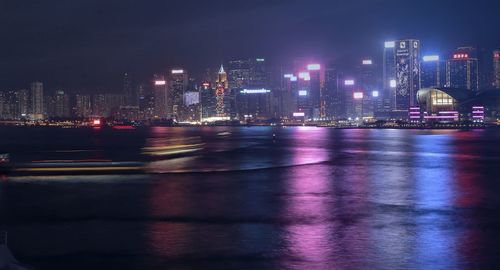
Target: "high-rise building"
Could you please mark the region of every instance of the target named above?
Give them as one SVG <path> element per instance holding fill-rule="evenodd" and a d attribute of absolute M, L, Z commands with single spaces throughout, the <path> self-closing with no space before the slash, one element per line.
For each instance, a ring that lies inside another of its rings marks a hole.
<path fill-rule="evenodd" d="M 171 113 L 171 108 L 168 101 L 168 90 L 167 81 L 165 80 L 165 76 L 161 75 L 154 75 L 154 98 L 155 102 L 154 109 L 154 118 L 161 119 L 167 119 Z"/>
<path fill-rule="evenodd" d="M 211 83 L 207 81 L 204 81 L 200 90 L 201 115 L 202 120 L 204 119 L 208 119 L 216 116 L 216 99 L 215 90 L 211 87 Z"/>
<path fill-rule="evenodd" d="M 188 75 L 186 71 L 182 69 L 173 69 L 170 73 L 170 79 L 168 82 L 169 86 L 168 93 L 168 105 L 169 107 L 168 112 L 171 113 L 174 118 L 178 118 L 180 114 L 182 114 L 183 107 L 184 105 L 183 98 L 189 84 Z"/>
<path fill-rule="evenodd" d="M 409 39 L 407 40 L 400 40 L 395 42 L 396 64 L 396 86 L 394 94 L 394 105 L 393 107 L 395 111 L 407 111 L 411 107 L 416 106 L 416 94 L 420 87 L 420 40 Z"/>
<path fill-rule="evenodd" d="M 44 102 L 43 87 L 43 83 L 41 82 L 34 82 L 32 83 L 31 84 L 31 114 L 33 119 L 36 120 L 40 120 L 44 119 Z"/>
<path fill-rule="evenodd" d="M 387 92 L 387 96 L 390 96 L 393 91 L 390 83 L 396 81 L 396 41 L 387 41 L 384 43 L 383 60 L 383 82 L 382 86 L 385 92 Z"/>
<path fill-rule="evenodd" d="M 85 118 L 90 116 L 92 114 L 92 110 L 91 99 L 90 95 L 76 95 L 76 116 L 81 118 Z"/>
<path fill-rule="evenodd" d="M 427 55 L 423 56 L 421 64 L 421 88 L 443 87 L 446 86 L 446 62 L 440 59 L 439 55 Z"/>
<path fill-rule="evenodd" d="M 71 116 L 71 112 L 70 99 L 69 95 L 67 94 L 62 90 L 58 90 L 53 97 L 54 103 L 54 112 L 53 116 L 61 118 L 67 118 Z"/>
<path fill-rule="evenodd" d="M 168 100 L 168 87 L 167 82 L 164 76 L 160 75 L 154 75 L 154 118 L 161 119 L 167 119 L 171 113 L 171 111 Z"/>
<path fill-rule="evenodd" d="M 104 94 L 96 94 L 92 96 L 92 113 L 94 116 L 98 116 L 105 117 L 107 113 L 106 102 L 106 98 Z"/>
<path fill-rule="evenodd" d="M 338 117 L 339 113 L 338 111 L 341 105 L 341 101 L 338 82 L 339 82 L 337 69 L 333 63 L 329 63 L 325 68 L 325 84 L 322 90 L 321 98 L 322 102 L 322 108 L 324 108 L 324 116 L 328 118 L 334 118 Z"/>
<path fill-rule="evenodd" d="M 227 100 L 231 97 L 229 96 L 228 81 L 227 75 L 222 64 L 217 75 L 216 86 L 216 113 L 218 117 L 227 117 L 229 113 L 230 108 L 228 108 L 230 104 Z"/>
<path fill-rule="evenodd" d="M 249 86 L 250 82 L 251 72 L 250 66 L 251 66 L 249 58 L 242 60 L 233 60 L 228 62 L 228 85 L 230 89 L 242 89 Z"/>
<path fill-rule="evenodd" d="M 124 73 L 123 82 L 123 93 L 125 97 L 125 101 L 126 105 L 131 106 L 137 105 L 136 104 L 137 102 L 137 98 L 133 90 L 133 88 L 130 77 L 128 73 Z"/>
<path fill-rule="evenodd" d="M 495 50 L 493 53 L 493 82 L 494 86 L 496 89 L 500 89 L 500 48 L 499 50 Z"/>
<path fill-rule="evenodd" d="M 479 87 L 478 58 L 477 60 L 476 56 L 476 52 L 475 48 L 471 47 L 459 47 L 453 54 L 452 58 L 447 61 L 447 86 L 454 88 L 467 89 L 473 91 L 478 91 Z"/>

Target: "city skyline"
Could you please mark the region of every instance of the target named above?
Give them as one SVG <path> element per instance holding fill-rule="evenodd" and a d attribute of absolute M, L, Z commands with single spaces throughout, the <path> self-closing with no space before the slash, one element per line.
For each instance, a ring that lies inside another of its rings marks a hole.
<path fill-rule="evenodd" d="M 456 47 L 472 45 L 490 50 L 496 49 L 500 43 L 495 33 L 497 23 L 495 19 L 498 4 L 491 1 L 442 1 L 430 4 L 420 2 L 406 8 L 398 1 L 352 1 L 348 4 L 337 1 L 317 1 L 305 2 L 295 1 L 262 1 L 250 4 L 219 1 L 208 3 L 197 3 L 193 1 L 168 3 L 156 1 L 141 3 L 134 1 L 111 1 L 95 10 L 96 1 L 75 2 L 70 4 L 53 2 L 40 4 L 21 2 L 14 4 L 2 3 L 1 15 L 2 29 L 8 42 L 0 45 L 0 72 L 5 75 L 0 78 L 0 85 L 2 90 L 18 88 L 35 80 L 47 82 L 58 88 L 99 89 L 113 89 L 121 84 L 121 77 L 124 72 L 129 72 L 141 80 L 156 72 L 175 66 L 183 66 L 193 74 L 202 74 L 206 66 L 215 66 L 221 61 L 258 56 L 279 63 L 296 56 L 307 56 L 319 58 L 333 59 L 341 66 L 353 65 L 354 59 L 368 57 L 379 58 L 379 46 L 388 40 L 416 38 L 424 42 L 422 54 L 435 54 L 439 52 L 449 52 Z M 218 14 L 214 11 L 224 6 L 224 14 Z M 467 21 L 463 17 L 464 9 L 467 14 Z M 30 35 L 20 35 L 21 31 Z"/>

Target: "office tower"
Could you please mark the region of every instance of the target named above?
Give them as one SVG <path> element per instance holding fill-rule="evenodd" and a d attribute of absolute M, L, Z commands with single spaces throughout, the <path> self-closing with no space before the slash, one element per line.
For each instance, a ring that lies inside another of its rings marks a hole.
<path fill-rule="evenodd" d="M 321 65 L 316 63 L 312 63 L 307 65 L 307 69 L 309 73 L 309 79 L 310 77 L 309 84 L 310 84 L 309 89 L 308 97 L 310 100 L 311 111 L 310 113 L 313 119 L 318 119 L 322 117 L 321 112 L 321 74 L 322 69 Z"/>
<path fill-rule="evenodd" d="M 293 117 L 293 113 L 297 111 L 298 84 L 298 77 L 294 75 L 289 67 L 285 72 L 281 71 L 280 82 L 281 82 L 280 89 L 280 99 L 279 97 L 280 105 L 279 103 L 280 111 L 280 116 L 283 118 L 290 119 Z"/>
<path fill-rule="evenodd" d="M 407 111 L 411 107 L 416 106 L 416 93 L 420 88 L 420 41 L 413 39 L 409 39 L 407 40 L 400 40 L 395 42 L 396 60 L 396 86 L 394 96 L 394 111 Z"/>
<path fill-rule="evenodd" d="M 52 104 L 54 105 L 53 112 L 52 116 L 60 118 L 67 118 L 71 116 L 70 98 L 68 94 L 67 94 L 62 90 L 58 90 L 52 98 L 54 103 Z"/>
<path fill-rule="evenodd" d="M 0 112 L 1 118 L 6 119 L 16 119 L 18 115 L 18 110 L 16 92 L 17 91 L 7 91 L 0 93 L 0 103 L 2 103 L 0 106 Z"/>
<path fill-rule="evenodd" d="M 338 110 L 341 104 L 340 103 L 341 99 L 339 97 L 338 74 L 336 67 L 333 63 L 326 64 L 325 73 L 325 84 L 321 94 L 322 106 L 324 109 L 324 116 L 328 118 L 336 118 L 338 114 Z"/>
<path fill-rule="evenodd" d="M 257 59 L 252 59 L 248 62 L 250 62 L 250 74 L 248 86 L 252 88 L 257 88 L 255 89 L 264 88 L 269 88 L 269 77 L 267 69 L 266 62 L 264 58 L 255 58 Z"/>
<path fill-rule="evenodd" d="M 439 55 L 427 55 L 423 56 L 421 64 L 421 88 L 446 87 L 446 62 L 440 59 Z"/>
<path fill-rule="evenodd" d="M 357 69 L 358 89 L 359 90 L 364 93 L 363 100 L 362 98 L 363 106 L 363 117 L 373 117 L 375 111 L 382 111 L 383 107 L 383 102 L 381 97 L 380 99 L 380 87 L 377 74 L 377 66 L 374 61 L 370 58 L 366 58 L 361 60 L 359 65 Z M 377 93 L 375 98 L 371 93 Z"/>
<path fill-rule="evenodd" d="M 107 116 L 106 113 L 106 99 L 104 94 L 96 94 L 92 96 L 92 113 L 94 116 L 98 116 L 103 117 Z"/>
<path fill-rule="evenodd" d="M 218 117 L 227 117 L 228 115 L 228 102 L 229 96 L 227 75 L 223 67 L 223 65 L 222 64 L 217 75 L 216 86 L 216 113 Z"/>
<path fill-rule="evenodd" d="M 383 60 L 383 72 L 382 76 L 383 81 L 382 88 L 387 92 L 387 96 L 391 95 L 393 91 L 391 86 L 391 82 L 396 80 L 396 54 L 395 49 L 396 45 L 396 41 L 387 41 L 384 43 Z"/>
<path fill-rule="evenodd" d="M 500 89 L 500 50 L 495 50 L 493 53 L 493 84 L 494 88 L 499 89 Z"/>
<path fill-rule="evenodd" d="M 447 85 L 451 88 L 467 89 L 473 91 L 478 91 L 479 87 L 478 60 L 476 57 L 476 52 L 475 48 L 471 47 L 460 47 L 454 51 L 452 58 L 447 61 Z"/>
<path fill-rule="evenodd" d="M 183 100 L 184 94 L 187 90 L 188 84 L 189 84 L 188 75 L 183 69 L 173 69 L 170 73 L 170 79 L 168 82 L 169 87 L 168 92 L 168 99 L 167 97 L 169 109 L 168 111 L 173 117 L 177 119 L 182 112 L 183 108 Z"/>
<path fill-rule="evenodd" d="M 159 119 L 167 119 L 171 113 L 171 106 L 169 106 L 168 97 L 168 89 L 167 82 L 163 75 L 154 75 L 154 118 Z"/>
<path fill-rule="evenodd" d="M 24 118 L 28 116 L 29 112 L 29 94 L 28 90 L 24 89 L 17 91 L 17 97 L 19 109 L 19 116 L 22 118 Z"/>
<path fill-rule="evenodd" d="M 138 105 L 137 104 L 137 96 L 134 90 L 133 91 L 134 88 L 130 79 L 129 75 L 126 71 L 123 75 L 123 94 L 125 97 L 125 105 L 130 106 Z"/>
<path fill-rule="evenodd" d="M 89 117 L 92 113 L 92 108 L 91 99 L 90 95 L 76 95 L 76 116 L 80 118 L 85 118 Z"/>
<path fill-rule="evenodd" d="M 339 113 L 339 118 L 349 118 L 353 119 L 360 116 L 356 114 L 355 101 L 354 97 L 355 93 L 357 93 L 360 91 L 357 91 L 358 87 L 355 81 L 352 77 L 345 76 L 343 80 L 342 87 L 340 95 L 342 107 Z M 357 100 L 360 97 L 358 93 L 356 96 Z"/>
<path fill-rule="evenodd" d="M 228 85 L 230 89 L 242 89 L 249 86 L 250 82 L 251 70 L 250 68 L 251 64 L 249 58 L 244 60 L 233 60 L 228 62 Z"/>
<path fill-rule="evenodd" d="M 42 120 L 44 117 L 44 104 L 43 87 L 43 83 L 41 82 L 34 82 L 32 83 L 31 84 L 31 110 L 32 118 L 35 120 Z"/>
<path fill-rule="evenodd" d="M 209 118 L 217 116 L 216 115 L 216 99 L 215 90 L 211 87 L 211 83 L 208 81 L 206 81 L 202 83 L 202 85 L 200 91 L 201 114 L 202 121 Z"/>
<path fill-rule="evenodd" d="M 5 119 L 5 114 L 4 110 L 5 106 L 5 101 L 4 92 L 0 91 L 0 119 Z"/>

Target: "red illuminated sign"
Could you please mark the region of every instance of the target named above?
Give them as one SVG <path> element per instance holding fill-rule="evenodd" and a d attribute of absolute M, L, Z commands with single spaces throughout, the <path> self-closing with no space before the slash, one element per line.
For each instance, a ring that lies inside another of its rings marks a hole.
<path fill-rule="evenodd" d="M 455 54 L 453 55 L 453 59 L 465 59 L 469 57 L 468 54 L 461 53 L 459 54 Z"/>

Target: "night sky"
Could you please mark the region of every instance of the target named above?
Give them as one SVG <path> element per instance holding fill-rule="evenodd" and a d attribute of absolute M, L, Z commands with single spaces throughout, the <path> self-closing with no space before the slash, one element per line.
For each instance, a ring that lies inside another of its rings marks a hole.
<path fill-rule="evenodd" d="M 261 56 L 278 63 L 294 56 L 332 57 L 345 64 L 369 56 L 380 56 L 384 40 L 403 38 L 416 38 L 421 39 L 424 53 L 444 53 L 460 45 L 476 45 L 491 49 L 500 46 L 500 0 L 422 0 L 416 1 L 370 0 L 243 0 L 206 0 L 202 1 L 150 0 L 0 0 L 0 90 L 26 88 L 31 81 L 41 80 L 50 88 L 62 88 L 75 91 L 119 91 L 123 72 L 129 71 L 139 80 L 145 79 L 154 72 L 160 72 L 176 66 L 183 67 L 196 74 L 219 63 L 233 58 Z"/>

